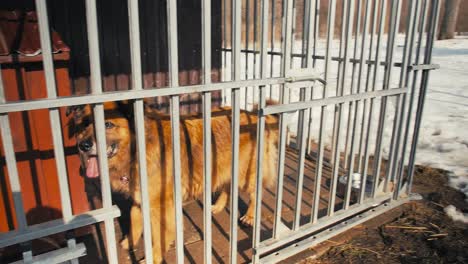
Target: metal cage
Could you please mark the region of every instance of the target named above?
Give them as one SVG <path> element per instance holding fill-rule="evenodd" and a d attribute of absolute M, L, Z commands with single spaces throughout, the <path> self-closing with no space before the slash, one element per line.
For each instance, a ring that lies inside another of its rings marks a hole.
<path fill-rule="evenodd" d="M 169 87 L 142 89 L 139 13 L 139 1 L 128 1 L 132 82 L 129 91 L 103 92 L 101 71 L 96 0 L 86 0 L 86 18 L 90 65 L 90 95 L 57 97 L 46 0 L 35 0 L 47 88 L 47 98 L 29 101 L 5 102 L 3 82 L 0 77 L 0 127 L 18 229 L 0 234 L 0 248 L 97 223 L 104 222 L 108 262 L 118 263 L 114 220 L 121 212 L 112 202 L 106 152 L 103 103 L 107 101 L 133 100 L 135 133 L 137 145 L 137 157 L 145 157 L 144 112 L 143 98 L 169 96 L 170 102 L 174 169 L 173 173 L 176 229 L 176 263 L 184 263 L 183 201 L 181 195 L 179 99 L 182 94 L 200 93 L 202 97 L 204 169 L 203 221 L 204 263 L 212 263 L 211 166 L 211 92 L 222 91 L 225 105 L 231 105 L 232 158 L 229 242 L 229 263 L 238 263 L 238 227 L 239 121 L 241 108 L 250 109 L 258 105 L 257 153 L 262 153 L 265 127 L 265 116 L 275 114 L 280 120 L 279 152 L 272 223 L 268 235 L 262 234 L 263 223 L 262 156 L 256 160 L 256 203 L 251 250 L 253 263 L 274 263 L 285 259 L 395 207 L 419 197 L 411 191 L 418 137 L 430 71 L 439 67 L 431 63 L 431 58 L 438 22 L 440 0 L 368 0 L 322 1 L 318 0 L 248 1 L 223 0 L 223 46 L 222 53 L 224 72 L 221 82 L 211 82 L 211 0 L 203 0 L 201 9 L 202 85 L 179 86 L 177 1 L 167 1 L 167 44 Z M 44 109 L 49 111 L 59 183 L 63 218 L 28 227 L 23 208 L 22 197 L 8 113 Z M 72 213 L 58 107 L 93 104 L 102 189 L 103 208 L 76 215 Z M 86 248 L 69 236 L 68 247 L 36 256 L 29 250 L 25 250 L 22 257 L 25 263 L 48 259 L 56 262 L 71 261 L 76 264 L 79 257 L 86 254 Z M 146 263 L 153 263 L 148 191 L 146 159 L 139 158 Z M 285 162 L 287 149 L 294 149 L 296 156 L 292 212 L 287 220 L 283 213 L 284 201 Z M 312 162 L 315 167 L 305 181 L 305 162 Z M 280 104 L 266 105 L 267 98 L 277 100 Z M 309 188 L 310 197 L 304 199 L 304 188 Z M 360 178 L 357 185 L 354 181 L 354 173 Z M 328 176 L 326 180 L 322 177 L 327 169 Z M 311 207 L 304 213 L 304 206 Z"/>

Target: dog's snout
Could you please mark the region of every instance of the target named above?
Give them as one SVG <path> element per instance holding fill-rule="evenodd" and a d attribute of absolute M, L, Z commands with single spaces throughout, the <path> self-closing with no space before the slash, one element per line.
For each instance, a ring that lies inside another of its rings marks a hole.
<path fill-rule="evenodd" d="M 84 152 L 88 152 L 93 146 L 93 142 L 89 139 L 85 140 L 84 140 L 80 142 L 78 146 L 80 150 Z"/>

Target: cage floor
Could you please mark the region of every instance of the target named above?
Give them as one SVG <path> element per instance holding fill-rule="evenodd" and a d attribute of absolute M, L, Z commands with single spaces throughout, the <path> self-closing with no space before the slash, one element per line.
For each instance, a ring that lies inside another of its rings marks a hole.
<path fill-rule="evenodd" d="M 184 250 L 186 263 L 203 263 L 204 250 L 203 231 L 203 205 L 201 201 L 197 200 L 185 204 L 183 209 L 184 221 Z M 298 151 L 288 147 L 286 154 L 285 163 L 285 172 L 282 205 L 282 222 L 290 229 L 294 220 L 295 202 L 297 190 L 296 185 L 298 165 Z M 228 206 L 220 213 L 213 216 L 212 227 L 212 263 L 225 263 L 229 261 L 230 215 Z M 300 225 L 309 223 L 313 199 L 313 191 L 315 183 L 315 156 L 307 158 L 305 162 L 303 191 L 302 195 Z M 276 186 L 267 189 L 263 188 L 261 240 L 269 239 L 272 235 L 276 195 Z M 327 214 L 329 196 L 329 186 L 331 175 L 331 169 L 329 161 L 330 153 L 325 150 L 323 170 L 320 193 L 319 217 Z M 242 226 L 239 222 L 238 233 L 238 263 L 249 263 L 251 258 L 252 228 Z M 144 258 L 144 251 L 142 239 L 138 245 L 131 253 L 118 247 L 119 263 L 136 263 Z M 128 220 L 124 214 L 116 223 L 116 236 L 118 240 L 122 238 L 122 234 L 128 232 Z M 104 252 L 102 245 L 100 250 L 88 249 L 88 255 L 82 259 L 88 263 L 98 263 L 98 252 Z M 248 194 L 240 193 L 239 202 L 239 217 L 247 210 Z M 176 257 L 174 247 L 164 255 L 167 263 L 176 263 Z M 338 188 L 335 204 L 335 211 L 342 207 L 342 197 L 340 193 L 342 189 Z M 102 226 L 95 231 L 104 233 Z M 99 238 L 101 234 L 94 234 L 95 238 Z"/>

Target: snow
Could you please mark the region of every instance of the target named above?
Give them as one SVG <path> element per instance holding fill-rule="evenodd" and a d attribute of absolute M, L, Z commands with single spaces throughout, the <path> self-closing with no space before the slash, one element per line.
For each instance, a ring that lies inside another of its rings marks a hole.
<path fill-rule="evenodd" d="M 448 206 L 444 208 L 444 210 L 447 215 L 451 217 L 454 221 L 458 221 L 468 224 L 468 214 L 465 214 L 458 210 L 455 206 L 451 205 Z"/>
<path fill-rule="evenodd" d="M 465 193 L 465 197 L 468 198 L 468 92 L 468 38 L 464 36 L 450 40 L 436 41 L 433 53 L 433 62 L 441 65 L 441 69 L 431 72 L 426 100 L 426 107 L 424 111 L 421 130 L 417 152 L 417 163 L 450 171 L 449 185 Z"/>
<path fill-rule="evenodd" d="M 449 171 L 449 185 L 463 192 L 468 201 L 468 62 L 468 37 L 461 36 L 451 40 L 436 41 L 433 53 L 432 63 L 440 64 L 440 69 L 431 71 L 417 150 L 416 163 L 422 165 L 443 169 Z M 384 158 L 388 157 L 396 99 L 388 100 L 383 137 L 383 144 L 382 154 Z M 258 95 L 256 90 L 250 88 L 241 92 L 241 106 L 250 109 L 257 100 Z M 332 134 L 334 107 L 327 107 L 327 113 L 325 135 L 325 147 L 330 146 Z M 338 70 L 337 63 L 333 62 L 330 68 L 329 82 L 326 94 L 331 97 L 336 95 L 336 78 Z M 241 59 L 241 80 L 246 78 L 246 64 L 250 67 L 247 78 L 253 78 L 253 57 L 251 54 L 247 63 L 244 55 Z M 403 52 L 404 36 L 400 35 L 397 40 L 394 56 L 394 62 L 400 62 Z M 294 113 L 287 118 L 290 131 L 296 134 L 298 113 Z M 348 64 L 344 93 L 349 95 L 349 85 L 356 76 L 352 77 L 351 70 L 352 65 Z M 379 100 L 375 100 L 373 115 L 373 131 L 377 130 L 378 116 L 380 105 Z M 468 217 L 454 208 L 450 207 L 445 211 L 455 220 Z M 394 69 L 391 81 L 391 88 L 398 87 L 400 72 Z M 273 69 L 273 77 L 280 76 L 280 58 L 276 56 Z M 292 88 L 289 95 L 291 103 L 299 100 L 299 89 Z M 230 80 L 230 54 L 227 55 L 224 80 Z M 314 124 L 318 124 L 320 117 L 320 108 L 312 110 L 312 119 Z M 339 55 L 339 41 L 335 40 L 332 45 L 332 57 Z M 313 89 L 314 98 L 321 98 L 323 94 L 323 87 L 319 86 Z M 380 49 L 381 59 L 385 61 L 386 45 L 386 38 L 384 38 Z M 319 125 L 312 125 L 312 139 L 317 140 L 319 132 Z M 318 45 L 318 54 L 325 55 L 325 43 L 322 39 Z M 375 139 L 376 133 L 372 133 L 369 147 L 372 154 L 375 149 Z M 383 74 L 379 73 L 376 82 L 376 89 L 381 89 L 383 81 Z M 348 108 L 346 104 L 343 111 L 344 120 L 342 124 L 346 130 L 348 112 Z M 273 98 L 279 98 L 279 87 L 272 87 Z M 302 43 L 294 42 L 293 52 L 300 51 Z M 300 59 L 293 59 L 293 68 L 300 68 Z M 323 71 L 324 67 L 323 61 L 319 60 L 316 67 Z M 257 57 L 256 65 L 257 79 L 259 68 L 259 57 Z M 344 149 L 346 140 L 341 140 L 340 149 Z M 280 51 L 280 44 L 277 42 L 275 51 Z M 363 81 L 365 80 L 367 69 L 364 69 Z M 226 96 L 227 103 L 230 104 L 230 96 Z M 417 101 L 411 110 L 415 112 Z M 270 62 L 266 71 L 270 73 Z M 349 56 L 353 54 L 352 44 Z"/>

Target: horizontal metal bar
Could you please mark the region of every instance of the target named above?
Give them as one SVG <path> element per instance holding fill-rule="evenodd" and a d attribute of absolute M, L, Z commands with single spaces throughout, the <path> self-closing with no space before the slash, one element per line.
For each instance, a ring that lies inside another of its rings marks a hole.
<path fill-rule="evenodd" d="M 259 54 L 260 52 L 261 51 L 249 49 L 243 49 L 242 48 L 241 53 L 254 54 Z M 308 55 L 300 53 L 293 53 L 292 52 L 291 57 L 296 58 L 304 58 Z M 283 55 L 282 52 L 276 51 L 268 51 L 267 53 L 268 55 L 281 56 Z M 311 55 L 312 59 L 319 60 L 324 60 L 326 56 L 322 55 Z M 332 57 L 331 60 L 334 61 L 339 62 L 343 62 L 345 58 L 337 57 Z M 361 59 L 351 58 L 348 61 L 352 63 L 361 63 Z M 376 64 L 374 60 L 365 60 L 365 64 L 372 65 Z M 396 62 L 392 64 L 396 67 L 401 67 L 403 63 L 399 62 Z M 227 52 L 231 52 L 233 51 L 229 48 L 225 48 L 227 49 L 222 48 L 221 51 Z M 388 64 L 384 61 L 378 63 L 382 66 L 386 66 Z"/>
<path fill-rule="evenodd" d="M 108 92 L 100 94 L 94 94 L 86 95 L 34 100 L 10 102 L 0 104 L 0 113 L 6 113 L 60 107 L 85 104 L 93 104 L 113 101 L 139 99 L 160 96 L 166 96 L 190 93 L 195 93 L 213 91 L 224 89 L 230 89 L 250 86 L 271 85 L 284 84 L 287 78 L 281 77 L 275 78 L 251 80 L 246 80 L 230 82 L 216 83 L 205 85 L 204 84 L 200 85 L 184 86 L 165 88 L 157 88 L 155 87 L 137 91 L 133 90 L 113 92 Z"/>
<path fill-rule="evenodd" d="M 392 198 L 391 194 L 386 194 L 373 199 L 366 200 L 366 202 L 360 205 L 357 204 L 352 206 L 347 210 L 342 210 L 335 212 L 334 216 L 330 217 L 321 218 L 315 223 L 310 223 L 302 226 L 298 231 L 283 235 L 275 239 L 271 238 L 262 242 L 258 249 L 259 254 L 267 253 L 286 244 L 305 236 L 305 235 L 313 233 L 319 230 L 323 229 L 332 224 L 357 214 L 372 207 L 374 207 Z"/>
<path fill-rule="evenodd" d="M 74 249 L 68 248 L 63 248 L 52 251 L 32 257 L 32 262 L 36 264 L 60 263 L 66 262 L 86 255 L 87 253 L 84 243 L 78 243 Z M 21 264 L 26 262 L 24 260 L 20 260 L 15 262 L 9 264 Z"/>
<path fill-rule="evenodd" d="M 440 69 L 440 65 L 438 64 L 419 64 L 417 65 L 412 65 L 408 67 L 412 70 L 429 70 Z"/>
<path fill-rule="evenodd" d="M 382 90 L 374 91 L 363 93 L 341 96 L 331 97 L 323 99 L 319 99 L 308 101 L 304 101 L 296 102 L 288 104 L 280 105 L 274 105 L 266 107 L 262 112 L 263 115 L 267 115 L 296 111 L 313 107 L 337 104 L 355 101 L 373 98 L 379 97 L 383 97 L 407 93 L 407 88 L 398 88 L 396 89 Z"/>
<path fill-rule="evenodd" d="M 72 216 L 69 221 L 64 221 L 63 219 L 59 219 L 39 224 L 29 226 L 25 229 L 21 230 L 16 230 L 0 234 L 0 248 L 3 248 L 12 245 L 28 241 L 58 233 L 97 223 L 108 219 L 112 219 L 120 216 L 120 211 L 116 205 L 115 205 L 110 208 L 104 208 L 91 211 L 78 215 Z"/>
<path fill-rule="evenodd" d="M 261 263 L 276 263 L 300 252 L 327 240 L 339 234 L 375 217 L 392 209 L 413 200 L 421 200 L 421 195 L 413 195 L 406 198 L 388 203 L 385 203 L 365 212 L 355 216 L 352 218 L 333 226 L 328 229 L 297 243 L 273 253 L 261 259 Z"/>

